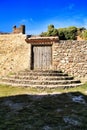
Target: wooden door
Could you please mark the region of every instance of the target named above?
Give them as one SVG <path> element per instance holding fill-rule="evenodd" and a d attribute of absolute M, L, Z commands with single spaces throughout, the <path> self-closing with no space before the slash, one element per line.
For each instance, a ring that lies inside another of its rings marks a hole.
<path fill-rule="evenodd" d="M 46 70 L 47 70 L 51 68 L 52 60 L 52 46 L 42 46 L 38 45 L 40 46 L 33 46 L 33 63 L 32 61 L 33 65 L 33 69 L 39 70 L 37 69 Z"/>

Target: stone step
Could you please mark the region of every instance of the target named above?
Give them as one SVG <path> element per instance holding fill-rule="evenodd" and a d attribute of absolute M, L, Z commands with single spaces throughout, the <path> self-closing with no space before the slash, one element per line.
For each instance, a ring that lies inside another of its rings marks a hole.
<path fill-rule="evenodd" d="M 79 86 L 84 85 L 81 83 L 72 84 L 68 84 L 64 85 L 66 84 L 60 85 L 61 84 L 57 85 L 37 85 L 33 84 L 35 85 L 27 84 L 22 84 L 18 83 L 4 82 L 0 82 L 0 84 L 9 85 L 13 86 L 17 87 L 15 86 L 24 87 L 29 87 L 34 88 L 32 87 L 37 88 L 43 89 L 48 88 L 52 89 L 56 88 L 65 89 Z"/>
<path fill-rule="evenodd" d="M 37 71 L 37 70 L 32 71 L 28 70 L 24 70 L 24 71 L 19 72 L 12 75 L 10 75 L 7 77 L 3 77 L 0 79 L 0 83 L 3 84 L 5 84 L 14 86 L 33 87 L 31 86 L 39 88 L 41 87 L 42 88 L 48 87 L 51 88 L 57 88 L 55 87 L 59 88 L 61 87 L 63 88 L 67 88 L 76 86 L 81 85 L 80 81 L 78 80 L 74 80 L 73 77 L 69 76 L 61 71 L 49 70 L 42 71 L 42 70 Z"/>
<path fill-rule="evenodd" d="M 14 75 L 10 75 L 10 77 L 5 77 L 9 79 L 10 78 L 19 79 L 24 80 L 22 79 L 33 80 L 72 80 L 74 78 L 70 76 L 42 76 L 44 75 L 40 76 L 34 75 L 32 76 L 28 75 L 22 76 L 24 75 L 16 75 L 18 76 Z"/>
<path fill-rule="evenodd" d="M 62 71 L 60 70 L 32 70 L 26 69 L 22 71 L 21 72 L 23 72 L 36 73 L 62 73 Z M 19 72 L 19 73 L 20 73 L 20 72 Z"/>
<path fill-rule="evenodd" d="M 27 76 L 25 75 L 30 75 L 34 76 L 32 75 L 43 76 L 68 76 L 68 74 L 62 73 L 61 72 L 59 73 L 53 72 L 55 73 L 45 73 L 47 72 L 43 73 L 45 72 L 39 73 L 34 73 L 30 72 L 32 73 L 28 72 L 20 72 L 15 75 L 20 75 Z"/>
<path fill-rule="evenodd" d="M 42 74 L 40 75 L 45 74 L 56 74 L 60 73 L 58 74 L 62 73 L 63 73 L 63 72 L 59 70 L 60 71 L 50 70 L 23 70 L 25 71 L 21 71 L 17 73 L 18 75 L 23 74 L 27 74 L 36 75 L 37 74 L 39 75 Z"/>
<path fill-rule="evenodd" d="M 20 83 L 25 84 L 29 84 L 34 85 L 32 84 L 42 85 L 40 84 L 46 85 L 50 84 L 51 85 L 63 84 L 67 84 L 80 83 L 80 81 L 78 80 L 51 80 L 53 81 L 49 80 L 28 80 L 22 79 L 24 80 L 18 79 L 16 79 L 12 78 L 14 79 L 10 78 L 6 78 L 2 79 L 2 81 L 14 83 Z"/>

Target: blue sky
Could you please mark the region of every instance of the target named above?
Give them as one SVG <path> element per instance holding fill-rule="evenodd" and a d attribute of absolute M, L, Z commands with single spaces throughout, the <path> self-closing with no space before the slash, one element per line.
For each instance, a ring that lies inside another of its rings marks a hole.
<path fill-rule="evenodd" d="M 66 27 L 70 26 L 85 27 L 87 28 L 87 0 L 0 0 L 0 31 L 7 32 L 12 32 L 12 28 L 15 24 L 18 28 L 21 24 L 25 24 L 26 26 L 26 33 L 29 34 L 39 34 L 44 31 L 47 31 L 47 26 L 50 24 L 54 24 L 55 28 Z"/>

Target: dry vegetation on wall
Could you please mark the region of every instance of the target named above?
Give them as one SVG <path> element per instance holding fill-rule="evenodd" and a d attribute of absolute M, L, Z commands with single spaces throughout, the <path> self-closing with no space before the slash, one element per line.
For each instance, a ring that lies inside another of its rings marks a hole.
<path fill-rule="evenodd" d="M 7 34 L 9 35 L 0 35 L 0 75 L 5 75 L 9 73 L 18 71 L 19 70 L 25 69 L 28 65 L 28 53 L 29 49 L 28 51 L 28 46 L 26 42 L 25 41 L 25 35 L 15 34 L 16 35 L 12 34 Z"/>

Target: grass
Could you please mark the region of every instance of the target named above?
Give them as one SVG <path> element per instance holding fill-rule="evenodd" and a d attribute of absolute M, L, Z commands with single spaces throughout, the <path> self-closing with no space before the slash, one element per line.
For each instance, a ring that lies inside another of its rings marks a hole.
<path fill-rule="evenodd" d="M 86 94 L 87 90 L 87 84 L 86 82 L 83 86 L 75 87 L 76 88 L 63 89 L 65 90 L 56 88 L 55 89 L 51 88 L 53 89 L 47 88 L 42 88 L 44 89 L 37 88 L 35 88 L 29 87 L 30 88 L 26 87 L 15 87 L 3 85 L 0 85 L 0 97 L 15 95 L 26 94 L 48 94 L 52 93 L 50 94 L 55 93 L 61 93 L 76 92 L 78 91 L 84 94 Z"/>
<path fill-rule="evenodd" d="M 87 82 L 86 84 L 80 87 L 68 89 L 68 90 L 48 89 L 44 89 L 26 88 L 16 87 L 6 86 L 0 85 L 0 130 L 86 130 L 87 128 L 87 98 L 86 94 L 87 90 Z"/>

